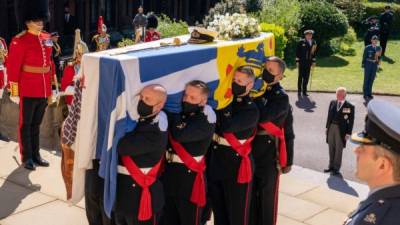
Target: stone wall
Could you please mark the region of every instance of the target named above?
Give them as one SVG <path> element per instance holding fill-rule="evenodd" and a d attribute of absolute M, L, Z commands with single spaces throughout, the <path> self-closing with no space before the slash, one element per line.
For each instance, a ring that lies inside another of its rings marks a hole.
<path fill-rule="evenodd" d="M 63 118 L 62 111 L 62 107 L 54 104 L 47 107 L 41 126 L 40 131 L 40 146 L 45 149 L 52 150 L 59 150 L 60 148 L 59 144 L 60 142 L 59 132 Z M 11 102 L 7 94 L 4 94 L 3 98 L 0 101 L 0 134 L 8 138 L 13 141 L 18 141 L 19 114 L 19 105 Z"/>

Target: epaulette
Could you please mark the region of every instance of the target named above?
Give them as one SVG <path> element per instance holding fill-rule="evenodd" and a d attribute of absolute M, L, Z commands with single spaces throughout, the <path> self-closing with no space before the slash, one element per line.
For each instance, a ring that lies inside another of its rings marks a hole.
<path fill-rule="evenodd" d="M 0 40 L 6 41 L 5 40 L 5 39 L 1 37 L 0 36 Z"/>
<path fill-rule="evenodd" d="M 26 34 L 26 30 L 23 30 L 23 31 L 16 35 L 15 38 L 19 38 Z"/>
<path fill-rule="evenodd" d="M 76 63 L 75 62 L 71 60 L 72 61 L 68 61 L 67 66 L 72 66 Z"/>
<path fill-rule="evenodd" d="M 97 34 L 93 36 L 92 39 L 92 40 L 96 39 L 99 35 Z"/>

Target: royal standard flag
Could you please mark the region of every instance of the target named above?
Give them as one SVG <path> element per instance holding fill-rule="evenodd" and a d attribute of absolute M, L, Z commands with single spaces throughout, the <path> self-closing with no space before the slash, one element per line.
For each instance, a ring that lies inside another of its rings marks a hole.
<path fill-rule="evenodd" d="M 217 109 L 225 108 L 232 100 L 231 85 L 233 74 L 236 68 L 243 65 L 251 65 L 255 70 L 256 74 L 260 75 L 266 56 L 274 55 L 274 38 L 272 34 L 262 33 L 260 37 L 230 41 L 217 41 L 213 43 L 200 45 L 186 44 L 179 46 L 160 47 L 160 42 L 172 42 L 172 38 L 116 49 L 84 55 L 80 72 L 84 79 L 84 87 L 82 93 L 81 117 L 78 126 L 76 142 L 73 147 L 75 151 L 75 160 L 73 174 L 73 187 L 72 204 L 80 201 L 84 195 L 84 184 L 85 170 L 92 168 L 92 159 L 101 159 L 99 175 L 104 178 L 104 205 L 106 213 L 110 216 L 116 194 L 118 156 L 116 150 L 117 143 L 126 133 L 134 129 L 138 118 L 137 110 L 138 94 L 143 87 L 150 84 L 159 84 L 167 88 L 168 96 L 165 108 L 169 111 L 177 112 L 181 111 L 181 100 L 186 82 L 193 80 L 201 80 L 207 83 L 211 90 L 208 104 Z M 258 77 L 252 95 L 258 95 L 263 93 L 265 89 L 265 83 Z M 184 43 L 188 40 L 189 35 L 177 37 Z"/>

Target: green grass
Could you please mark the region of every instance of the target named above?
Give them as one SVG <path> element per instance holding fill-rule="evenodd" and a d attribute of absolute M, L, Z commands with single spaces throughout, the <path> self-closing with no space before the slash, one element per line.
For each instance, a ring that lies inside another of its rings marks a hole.
<path fill-rule="evenodd" d="M 317 58 L 317 66 L 314 71 L 312 77 L 312 84 L 311 91 L 326 91 L 328 92 L 335 91 L 337 87 L 342 86 L 347 88 L 348 92 L 355 93 L 362 93 L 363 74 L 363 70 L 361 67 L 361 62 L 363 50 L 364 49 L 363 42 L 359 41 L 353 45 L 356 50 L 356 56 L 345 56 L 335 55 L 323 58 Z M 386 52 L 387 58 L 382 61 L 380 68 L 381 68 L 374 83 L 373 90 L 374 93 L 385 94 L 391 94 L 400 95 L 400 40 L 390 40 Z M 286 73 L 286 78 L 281 82 L 287 90 L 297 90 L 297 82 L 298 72 L 297 68 L 289 68 Z"/>

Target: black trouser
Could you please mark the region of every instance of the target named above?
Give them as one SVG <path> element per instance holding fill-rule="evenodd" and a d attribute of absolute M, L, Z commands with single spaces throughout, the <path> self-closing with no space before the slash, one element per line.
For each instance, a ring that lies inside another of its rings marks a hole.
<path fill-rule="evenodd" d="M 47 105 L 47 98 L 40 98 L 20 97 L 20 107 L 19 130 L 19 140 L 20 152 L 22 156 L 23 163 L 29 159 L 36 159 L 40 158 L 39 147 L 40 124 L 41 124 Z"/>
<path fill-rule="evenodd" d="M 299 69 L 298 80 L 298 93 L 301 93 L 306 94 L 307 92 L 307 86 L 309 81 L 311 69 L 312 62 L 301 62 L 300 61 L 298 71 Z"/>
<path fill-rule="evenodd" d="M 209 187 L 209 193 L 211 198 L 211 202 L 214 215 L 214 225 L 248 225 L 251 200 L 252 182 L 243 184 L 239 184 L 236 179 L 224 179 L 210 182 Z"/>
<path fill-rule="evenodd" d="M 380 35 L 380 44 L 382 48 L 382 56 L 386 55 L 385 54 L 387 43 L 389 35 L 389 33 L 385 32 L 381 32 Z"/>
<path fill-rule="evenodd" d="M 252 144 L 254 153 L 253 156 L 255 160 L 255 172 L 253 186 L 253 191 L 251 203 L 250 218 L 250 225 L 275 225 L 277 218 L 279 186 L 279 172 L 276 165 L 277 161 L 276 160 L 277 157 L 275 145 L 275 139 L 265 135 L 257 135 Z"/>
<path fill-rule="evenodd" d="M 86 170 L 85 179 L 85 204 L 86 214 L 89 224 L 90 225 L 110 225 L 114 224 L 106 215 L 104 209 L 103 194 L 104 196 L 104 180 L 98 174 L 99 164 L 97 160 L 93 160 L 93 169 Z"/>
<path fill-rule="evenodd" d="M 153 213 L 153 217 L 151 219 L 144 221 L 139 221 L 136 213 L 136 217 L 132 212 L 132 215 L 128 215 L 124 213 L 119 213 L 121 212 L 116 211 L 114 215 L 115 215 L 115 224 L 118 225 L 157 225 L 159 221 L 158 222 L 158 217 L 160 217 L 156 214 L 155 216 Z"/>
<path fill-rule="evenodd" d="M 189 200 L 177 197 L 166 197 L 166 201 L 164 206 L 164 210 L 161 218 L 160 225 L 198 225 L 200 224 L 203 208 L 196 205 L 189 201 Z"/>

